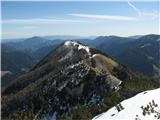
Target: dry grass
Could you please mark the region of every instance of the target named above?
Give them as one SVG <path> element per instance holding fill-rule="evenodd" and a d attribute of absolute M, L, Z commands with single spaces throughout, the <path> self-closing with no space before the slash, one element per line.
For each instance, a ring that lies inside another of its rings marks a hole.
<path fill-rule="evenodd" d="M 113 68 L 118 66 L 118 63 L 109 58 L 104 56 L 100 54 L 97 54 L 91 59 L 95 60 L 95 65 L 96 67 L 94 68 L 99 69 L 97 70 L 103 72 L 108 73 L 112 73 L 110 72 L 114 69 Z"/>

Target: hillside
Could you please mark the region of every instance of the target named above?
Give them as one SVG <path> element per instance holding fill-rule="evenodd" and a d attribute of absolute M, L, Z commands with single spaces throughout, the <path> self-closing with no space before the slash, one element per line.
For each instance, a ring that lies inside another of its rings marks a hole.
<path fill-rule="evenodd" d="M 2 51 L 1 49 L 1 68 L 2 74 L 1 74 L 2 79 L 1 83 L 2 87 L 6 86 L 7 85 L 14 79 L 19 75 L 24 73 L 30 70 L 33 65 L 36 64 L 36 59 L 30 54 L 24 51 L 20 51 L 13 47 L 9 46 L 5 44 L 2 44 L 1 47 Z"/>
<path fill-rule="evenodd" d="M 55 40 L 53 41 L 38 37 L 31 37 L 33 38 L 26 39 L 16 42 L 10 42 L 2 43 L 1 49 L 2 53 L 1 52 L 2 63 L 1 67 L 2 75 L 1 74 L 2 80 L 2 87 L 4 87 L 14 80 L 17 76 L 21 75 L 26 72 L 28 71 L 36 64 L 54 48 L 63 41 L 59 40 Z"/>
<path fill-rule="evenodd" d="M 151 89 L 159 87 L 159 83 L 153 80 L 147 78 L 134 72 L 128 68 L 122 65 L 104 53 L 93 47 L 87 46 L 75 41 L 65 41 L 53 50 L 45 57 L 34 67 L 30 71 L 25 74 L 20 76 L 7 87 L 2 93 L 2 118 L 18 118 L 16 117 L 23 119 L 27 117 L 27 119 L 43 119 L 47 117 L 55 115 L 57 119 L 90 119 L 94 116 L 100 113 L 105 111 L 116 104 L 125 99 L 131 97 L 136 94 L 145 90 Z"/>
<path fill-rule="evenodd" d="M 159 102 L 160 96 L 160 88 L 153 90 L 151 90 L 140 93 L 133 97 L 123 101 L 119 104 L 117 106 L 113 107 L 106 112 L 102 113 L 103 114 L 98 115 L 91 120 L 106 120 L 110 119 L 119 120 L 121 119 L 126 120 L 156 120 L 160 119 L 160 100 Z M 119 109 L 119 105 L 121 105 L 122 110 Z"/>
<path fill-rule="evenodd" d="M 150 34 L 150 35 L 126 37 L 110 36 L 101 36 L 96 38 L 92 40 L 88 39 L 79 39 L 75 40 L 78 41 L 87 45 L 91 45 L 94 46 L 102 51 L 106 53 L 115 59 L 119 62 L 126 65 L 130 68 L 136 71 L 153 78 L 154 79 L 159 80 L 160 75 L 159 56 L 159 46 L 160 42 L 159 39 L 159 35 Z M 64 41 L 64 39 L 60 40 L 61 39 L 56 39 L 52 40 L 53 38 L 49 40 L 47 37 L 43 38 L 44 37 L 34 37 L 30 38 L 15 42 L 9 42 L 3 43 L 3 45 L 12 47 L 18 49 L 16 50 L 22 53 L 25 53 L 24 56 L 27 54 L 27 56 L 31 56 L 33 60 L 30 61 L 33 66 L 35 64 L 34 60 L 38 62 L 44 57 L 54 48 L 60 44 Z M 12 49 L 9 51 L 7 56 L 3 53 L 7 50 L 2 48 L 2 59 L 5 55 L 5 59 L 11 61 L 11 62 L 18 61 L 17 59 L 24 59 L 20 57 L 16 57 L 17 53 L 12 55 Z M 15 77 L 12 78 L 7 76 L 10 74 L 6 74 L 7 78 L 3 77 L 5 81 L 12 81 Z M 27 64 L 27 61 L 24 61 L 27 68 L 31 68 L 30 64 Z M 5 67 L 7 68 L 5 69 L 14 69 L 15 66 L 11 66 L 10 68 Z M 16 69 L 23 69 L 23 66 L 17 66 L 18 68 Z M 13 59 L 9 56 L 12 56 L 15 55 L 14 59 Z M 4 65 L 7 66 L 8 62 L 5 62 Z M 4 73 L 9 73 L 6 71 L 1 71 Z M 13 72 L 12 75 L 17 76 Z M 19 75 L 22 72 L 18 72 Z"/>
<path fill-rule="evenodd" d="M 136 39 L 120 37 L 115 36 L 111 36 L 107 37 L 108 36 L 100 37 L 96 38 L 98 39 L 93 40 L 93 43 L 91 43 L 104 52 L 108 54 L 114 58 L 119 62 L 126 65 L 132 69 L 139 72 L 143 73 L 143 74 L 154 78 L 155 79 L 159 80 L 160 76 L 160 71 L 159 54 L 159 50 L 160 40 L 159 42 L 160 37 L 159 35 L 155 35 L 151 34 L 150 35 L 146 35 L 139 37 Z"/>

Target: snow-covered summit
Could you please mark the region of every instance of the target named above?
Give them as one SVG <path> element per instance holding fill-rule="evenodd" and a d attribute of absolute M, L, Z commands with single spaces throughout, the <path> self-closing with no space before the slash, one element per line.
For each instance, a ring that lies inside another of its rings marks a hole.
<path fill-rule="evenodd" d="M 159 115 L 160 118 L 160 88 L 157 89 L 148 91 L 147 91 L 140 93 L 133 97 L 123 101 L 120 103 L 123 108 L 120 112 L 119 110 L 118 112 L 117 107 L 113 107 L 106 112 L 103 113 L 93 118 L 93 120 L 157 120 Z M 150 110 L 150 104 L 152 104 L 153 100 L 156 105 L 157 103 L 157 107 L 153 106 L 154 109 L 152 113 L 151 111 L 150 114 L 147 114 L 147 111 L 145 115 L 142 113 L 144 112 L 142 108 Z M 147 108 L 147 104 L 148 106 L 149 108 Z"/>
<path fill-rule="evenodd" d="M 72 45 L 74 46 L 79 43 L 75 42 L 77 41 L 68 40 L 66 41 L 65 41 L 64 45 L 66 45 L 68 47 Z"/>
<path fill-rule="evenodd" d="M 87 46 L 81 44 L 75 41 L 70 40 L 66 40 L 68 41 L 65 41 L 64 45 L 67 47 L 69 47 L 74 46 L 72 47 L 77 46 L 78 48 L 78 50 L 85 49 L 83 50 L 87 50 L 86 51 L 90 56 L 90 48 Z"/>

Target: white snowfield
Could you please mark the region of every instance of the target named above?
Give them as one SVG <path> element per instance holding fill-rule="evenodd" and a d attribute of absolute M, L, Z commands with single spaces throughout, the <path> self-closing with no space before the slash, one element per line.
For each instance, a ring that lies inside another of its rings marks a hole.
<path fill-rule="evenodd" d="M 117 111 L 116 107 L 113 107 L 106 112 L 102 113 L 103 114 L 98 115 L 91 120 L 159 120 L 159 119 L 155 117 L 156 113 L 151 113 L 150 115 L 146 114 L 145 117 L 142 113 L 143 111 L 141 107 L 141 106 L 146 107 L 151 101 L 151 104 L 153 99 L 154 101 L 158 106 L 153 109 L 159 113 L 160 113 L 160 88 L 158 88 L 158 89 L 146 91 L 138 94 L 135 96 L 126 100 L 122 101 L 121 104 L 124 108 L 124 109 L 119 112 Z"/>

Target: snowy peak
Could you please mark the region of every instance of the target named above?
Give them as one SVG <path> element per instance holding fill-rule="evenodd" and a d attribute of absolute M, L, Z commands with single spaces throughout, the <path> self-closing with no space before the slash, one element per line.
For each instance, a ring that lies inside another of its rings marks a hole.
<path fill-rule="evenodd" d="M 76 41 L 68 40 L 64 42 L 64 44 L 65 46 L 70 48 L 73 47 L 77 47 L 79 51 L 80 50 L 83 49 L 84 50 L 90 55 L 91 55 L 90 50 L 91 49 L 87 46 L 81 44 Z"/>
<path fill-rule="evenodd" d="M 65 45 L 68 47 L 72 45 L 74 46 L 79 43 L 75 42 L 77 41 L 68 40 L 64 42 L 64 46 Z"/>
<path fill-rule="evenodd" d="M 110 120 L 108 119 L 121 120 L 155 120 L 160 119 L 160 88 L 158 88 L 158 89 L 146 91 L 138 94 L 135 96 L 126 100 L 125 100 L 116 106 L 110 109 L 106 112 L 99 115 L 93 118 L 93 120 Z"/>

